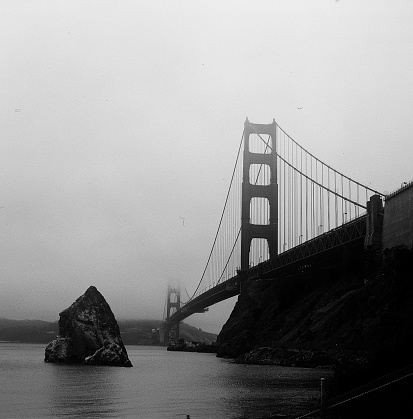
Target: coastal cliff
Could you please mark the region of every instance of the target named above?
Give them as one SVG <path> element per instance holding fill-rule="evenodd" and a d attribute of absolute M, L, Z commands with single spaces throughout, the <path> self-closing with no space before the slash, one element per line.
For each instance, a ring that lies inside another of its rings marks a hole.
<path fill-rule="evenodd" d="M 303 366 L 314 367 L 321 366 L 334 368 L 339 376 L 358 375 L 368 378 L 411 363 L 410 354 L 413 338 L 413 251 L 402 246 L 385 251 L 382 262 L 378 263 L 368 252 L 364 252 L 363 257 L 351 261 L 345 268 L 340 267 L 272 280 L 243 283 L 243 289 L 231 315 L 217 338 L 217 356 L 235 358 L 236 362 Z"/>

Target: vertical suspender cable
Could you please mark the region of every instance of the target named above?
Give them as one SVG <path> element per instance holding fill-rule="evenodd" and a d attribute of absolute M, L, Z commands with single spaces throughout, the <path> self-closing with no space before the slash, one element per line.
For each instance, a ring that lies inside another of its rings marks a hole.
<path fill-rule="evenodd" d="M 303 234 L 303 186 L 303 177 L 304 176 L 300 175 L 300 239 L 299 241 L 301 245 Z M 303 171 L 303 157 L 302 148 L 300 151 L 300 166 L 301 174 Z"/>
<path fill-rule="evenodd" d="M 306 212 L 306 223 L 305 221 L 306 227 L 306 241 L 309 239 L 308 234 L 308 153 L 305 153 L 306 159 L 306 193 L 305 198 Z"/>

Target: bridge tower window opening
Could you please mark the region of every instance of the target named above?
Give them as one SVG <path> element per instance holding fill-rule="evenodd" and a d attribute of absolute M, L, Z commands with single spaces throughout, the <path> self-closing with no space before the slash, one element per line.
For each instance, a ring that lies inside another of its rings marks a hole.
<path fill-rule="evenodd" d="M 270 204 L 268 198 L 257 197 L 253 197 L 250 202 L 250 223 L 256 225 L 270 225 Z"/>
<path fill-rule="evenodd" d="M 257 133 L 251 133 L 249 139 L 249 150 L 247 150 L 251 153 L 258 154 L 268 154 L 272 153 L 273 147 L 273 142 L 271 136 L 272 135 L 260 135 Z"/>
<path fill-rule="evenodd" d="M 269 259 L 269 250 L 268 241 L 263 238 L 254 238 L 251 242 L 249 257 L 249 267 L 254 266 Z"/>
<path fill-rule="evenodd" d="M 249 182 L 253 185 L 266 186 L 270 185 L 271 181 L 271 169 L 269 165 L 267 164 L 251 164 L 250 166 L 249 177 Z"/>
<path fill-rule="evenodd" d="M 174 311 L 176 309 L 176 305 L 179 299 L 179 297 L 177 291 L 173 290 L 175 291 L 170 294 L 171 311 Z"/>

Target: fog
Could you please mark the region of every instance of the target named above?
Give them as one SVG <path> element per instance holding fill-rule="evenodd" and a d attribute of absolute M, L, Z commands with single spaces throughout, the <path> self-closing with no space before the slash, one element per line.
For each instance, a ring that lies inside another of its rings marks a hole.
<path fill-rule="evenodd" d="M 413 3 L 408 1 L 347 0 L 229 1 L 12 1 L 0 2 L 0 214 L 1 266 L 0 318 L 58 320 L 58 313 L 67 307 L 91 285 L 95 285 L 109 303 L 117 318 L 162 318 L 168 281 L 179 281 L 191 294 L 202 275 L 219 221 L 246 116 L 254 123 L 271 123 L 273 118 L 300 144 L 329 165 L 360 182 L 386 193 L 398 188 L 403 182 L 412 180 L 413 84 Z M 235 303 L 235 297 L 185 321 L 195 326 L 218 334 Z"/>

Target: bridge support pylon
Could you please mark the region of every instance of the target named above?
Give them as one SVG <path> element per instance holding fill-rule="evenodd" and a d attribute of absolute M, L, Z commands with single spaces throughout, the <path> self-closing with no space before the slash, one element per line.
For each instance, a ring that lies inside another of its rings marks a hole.
<path fill-rule="evenodd" d="M 164 342 L 167 343 L 173 342 L 177 342 L 179 338 L 179 322 L 175 323 L 169 322 L 170 317 L 178 310 L 180 309 L 180 287 L 169 284 L 168 285 L 166 314 L 166 316 L 164 327 Z"/>
<path fill-rule="evenodd" d="M 278 254 L 278 196 L 277 173 L 276 134 L 276 122 L 267 125 L 259 124 L 252 124 L 246 119 L 244 126 L 243 178 L 242 187 L 242 207 L 241 254 L 241 270 L 247 270 L 250 266 L 250 253 L 251 243 L 254 238 L 263 239 L 267 241 L 270 259 Z M 267 198 L 269 206 L 269 224 L 251 224 L 251 200 L 254 198 Z M 251 165 L 268 165 L 270 173 L 270 180 L 269 184 L 260 184 L 252 183 L 250 177 L 250 169 Z M 264 153 L 250 151 L 250 134 L 258 134 L 260 141 L 264 140 Z M 262 138 L 261 135 L 268 135 L 268 139 Z"/>

